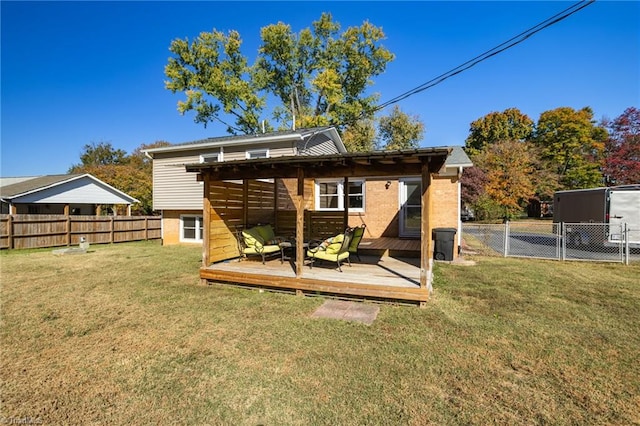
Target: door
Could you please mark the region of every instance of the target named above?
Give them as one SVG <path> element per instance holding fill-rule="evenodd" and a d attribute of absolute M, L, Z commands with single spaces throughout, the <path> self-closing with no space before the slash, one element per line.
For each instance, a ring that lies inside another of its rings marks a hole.
<path fill-rule="evenodd" d="M 411 179 L 402 179 L 400 182 L 400 212 L 399 223 L 400 227 L 399 232 L 399 237 L 420 237 L 421 233 L 421 181 L 418 177 Z"/>
<path fill-rule="evenodd" d="M 629 233 L 629 243 L 635 246 L 640 243 L 640 191 L 634 190 L 611 190 L 609 194 L 609 221 L 610 227 L 609 242 L 617 243 L 622 241 L 621 231 L 623 231 L 625 223 Z"/>

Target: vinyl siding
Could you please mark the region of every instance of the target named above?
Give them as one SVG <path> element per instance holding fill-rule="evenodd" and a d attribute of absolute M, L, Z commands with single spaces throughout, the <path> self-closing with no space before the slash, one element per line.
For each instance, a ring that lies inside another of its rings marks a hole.
<path fill-rule="evenodd" d="M 299 141 L 297 147 L 299 155 L 307 155 L 311 156 L 320 155 L 337 154 L 339 152 L 334 142 L 325 134 L 316 134 L 316 135 L 305 139 L 304 141 Z"/>
<path fill-rule="evenodd" d="M 185 169 L 186 164 L 200 163 L 200 155 L 207 154 L 214 154 L 219 152 L 219 148 L 214 148 L 197 151 L 175 152 L 156 153 L 153 162 L 153 209 L 158 210 L 203 210 L 203 184 L 196 180 L 197 173 L 187 173 Z M 246 152 L 250 150 L 269 148 L 269 157 L 295 155 L 295 142 L 283 142 L 279 143 L 232 146 L 223 146 L 223 161 L 246 160 Z"/>

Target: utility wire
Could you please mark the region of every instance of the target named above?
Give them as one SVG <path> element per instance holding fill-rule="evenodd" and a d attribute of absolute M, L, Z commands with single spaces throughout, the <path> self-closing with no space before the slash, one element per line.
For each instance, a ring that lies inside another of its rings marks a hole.
<path fill-rule="evenodd" d="M 430 88 L 492 57 L 524 41 L 535 34 L 565 19 L 575 13 L 595 2 L 595 0 L 582 0 L 560 12 L 493 48 L 446 72 L 418 86 L 395 97 L 373 108 L 369 113 L 373 113 Z"/>

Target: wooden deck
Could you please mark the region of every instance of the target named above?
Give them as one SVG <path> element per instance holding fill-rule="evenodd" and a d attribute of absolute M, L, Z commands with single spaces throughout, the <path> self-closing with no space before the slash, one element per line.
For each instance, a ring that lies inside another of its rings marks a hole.
<path fill-rule="evenodd" d="M 385 237 L 381 237 L 379 238 L 371 239 L 363 238 L 359 246 L 359 252 L 369 255 L 380 256 L 405 257 L 420 257 L 420 239 L 404 239 Z"/>
<path fill-rule="evenodd" d="M 200 278 L 209 282 L 215 282 L 263 288 L 294 291 L 299 294 L 322 294 L 363 299 L 413 302 L 421 304 L 429 299 L 429 289 L 420 287 L 420 270 L 418 258 L 401 258 L 361 255 L 361 261 L 352 255 L 351 266 L 343 264 L 341 273 L 333 262 L 317 262 L 312 267 L 305 261 L 302 277 L 296 278 L 294 261 L 281 262 L 278 258 L 269 259 L 264 266 L 259 258 L 237 259 L 211 265 L 200 269 Z"/>

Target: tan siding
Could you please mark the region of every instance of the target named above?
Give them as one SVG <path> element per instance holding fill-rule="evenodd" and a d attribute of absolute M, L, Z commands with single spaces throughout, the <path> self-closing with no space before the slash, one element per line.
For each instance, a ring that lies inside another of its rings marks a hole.
<path fill-rule="evenodd" d="M 179 157 L 159 158 L 154 158 L 153 165 L 153 205 L 154 209 L 159 210 L 193 209 L 201 210 L 203 203 L 203 184 L 196 181 L 196 173 L 186 173 L 184 165 L 199 162 L 199 154 L 193 154 L 188 156 L 184 155 Z"/>
<path fill-rule="evenodd" d="M 320 155 L 335 154 L 339 152 L 334 142 L 325 134 L 318 134 L 298 143 L 298 150 L 301 155 Z"/>

